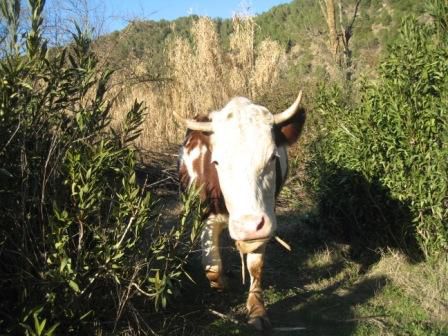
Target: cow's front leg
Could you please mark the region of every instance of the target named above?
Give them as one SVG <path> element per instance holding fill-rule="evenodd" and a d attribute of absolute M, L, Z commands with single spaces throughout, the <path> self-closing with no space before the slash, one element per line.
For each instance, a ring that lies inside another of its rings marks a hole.
<path fill-rule="evenodd" d="M 263 268 L 265 248 L 266 244 L 252 252 L 247 254 L 247 265 L 250 275 L 250 289 L 246 305 L 248 312 L 248 323 L 255 327 L 256 329 L 261 330 L 269 329 L 271 325 L 266 312 L 262 295 L 261 280 L 261 276 Z"/>
<path fill-rule="evenodd" d="M 219 215 L 211 215 L 206 219 L 201 236 L 202 258 L 202 263 L 207 277 L 210 282 L 210 287 L 220 290 L 224 289 L 225 283 L 220 252 L 219 238 L 222 231 L 227 225 L 226 219 Z"/>

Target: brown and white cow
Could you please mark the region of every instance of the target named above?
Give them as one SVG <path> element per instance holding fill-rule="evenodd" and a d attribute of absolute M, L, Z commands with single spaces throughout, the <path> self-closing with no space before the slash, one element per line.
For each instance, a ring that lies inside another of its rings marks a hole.
<path fill-rule="evenodd" d="M 208 206 L 201 237 L 203 266 L 211 287 L 220 289 L 224 287 L 223 269 L 220 254 L 219 237 L 223 229 L 227 227 L 240 252 L 247 255 L 246 261 L 250 277 L 250 287 L 247 303 L 249 322 L 259 329 L 270 328 L 262 296 L 261 277 L 266 243 L 274 234 L 277 224 L 275 212 L 275 200 L 286 178 L 288 166 L 286 146 L 294 143 L 299 136 L 305 121 L 305 110 L 299 107 L 301 96 L 301 92 L 291 107 L 279 114 L 273 115 L 265 107 L 255 104 L 246 98 L 240 97 L 233 98 L 222 110 L 213 112 L 208 116 L 185 121 L 188 131 L 180 153 L 179 175 L 182 188 L 185 189 L 193 185 L 200 190 L 201 201 Z"/>

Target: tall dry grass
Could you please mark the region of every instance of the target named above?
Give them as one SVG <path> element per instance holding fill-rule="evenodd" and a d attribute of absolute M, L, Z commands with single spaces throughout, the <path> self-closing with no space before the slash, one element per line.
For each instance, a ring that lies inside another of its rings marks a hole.
<path fill-rule="evenodd" d="M 180 143 L 186 131 L 173 119 L 173 111 L 188 118 L 197 115 L 205 115 L 214 110 L 222 108 L 232 96 L 246 96 L 255 100 L 260 96 L 266 94 L 276 82 L 286 58 L 285 52 L 278 43 L 270 40 L 262 41 L 256 48 L 254 41 L 256 25 L 251 16 L 240 15 L 233 18 L 233 33 L 230 38 L 230 50 L 222 50 L 215 24 L 210 18 L 202 17 L 195 21 L 191 29 L 192 41 L 178 36 L 173 38 L 166 47 L 166 58 L 170 81 L 138 84 L 127 87 L 126 74 L 122 71 L 116 74 L 116 80 L 123 82 L 110 91 L 110 95 L 116 97 L 112 111 L 114 125 L 118 128 L 125 112 L 135 100 L 143 101 L 147 109 L 142 135 L 136 142 L 137 147 L 149 150 L 159 150 L 170 144 Z M 132 73 L 137 73 L 140 68 L 144 71 L 145 67 L 137 62 L 128 66 L 133 68 Z"/>
<path fill-rule="evenodd" d="M 408 295 L 418 301 L 431 318 L 436 321 L 446 321 L 448 314 L 448 264 L 446 258 L 441 258 L 431 263 L 427 263 L 411 264 L 403 254 L 393 251 L 389 251 L 383 254 L 379 263 L 375 265 L 370 273 L 371 276 L 381 275 L 386 276 L 397 286 Z"/>

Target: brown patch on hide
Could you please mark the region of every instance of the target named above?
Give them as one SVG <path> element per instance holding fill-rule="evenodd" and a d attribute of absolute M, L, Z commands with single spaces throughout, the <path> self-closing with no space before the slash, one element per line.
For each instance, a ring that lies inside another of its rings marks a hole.
<path fill-rule="evenodd" d="M 262 294 L 261 281 L 261 276 L 263 268 L 264 261 L 265 245 L 257 251 L 263 255 L 257 260 L 252 260 L 250 265 L 248 261 L 248 266 L 249 272 L 251 276 L 251 284 L 249 293 L 248 298 L 246 302 L 246 306 L 248 313 L 249 320 L 248 323 L 252 325 L 259 330 L 265 330 L 271 327 L 266 311 Z"/>
<path fill-rule="evenodd" d="M 261 290 L 257 292 L 250 292 L 247 300 L 246 305 L 248 312 L 248 316 L 251 318 L 259 317 L 267 315 L 262 296 L 262 294 Z"/>
<path fill-rule="evenodd" d="M 256 289 L 259 285 L 260 287 L 261 279 L 261 275 L 263 267 L 263 259 L 259 259 L 261 260 L 259 262 L 254 264 L 248 265 L 250 275 L 254 278 L 253 283 L 254 284 L 255 283 L 256 284 L 255 287 Z"/>
<path fill-rule="evenodd" d="M 212 153 L 210 139 L 211 134 L 205 132 L 188 130 L 183 146 L 189 155 L 195 148 L 201 148 L 201 155 L 192 162 L 192 167 L 197 176 L 195 183 L 196 188 L 200 188 L 200 196 L 201 202 L 207 206 L 207 210 L 203 217 L 206 218 L 211 214 L 226 214 L 228 213 L 221 190 L 215 165 L 211 161 Z M 179 168 L 179 176 L 182 190 L 186 190 L 190 182 L 190 177 L 184 163 L 182 163 Z M 196 117 L 196 121 L 211 121 L 206 117 Z"/>
<path fill-rule="evenodd" d="M 215 289 L 219 291 L 220 290 L 224 290 L 226 286 L 226 282 L 221 274 L 221 273 L 218 272 L 206 271 L 206 276 L 210 283 L 210 287 Z"/>

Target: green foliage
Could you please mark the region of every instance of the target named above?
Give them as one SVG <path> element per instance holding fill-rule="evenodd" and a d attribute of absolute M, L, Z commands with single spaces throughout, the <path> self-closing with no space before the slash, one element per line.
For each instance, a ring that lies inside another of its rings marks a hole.
<path fill-rule="evenodd" d="M 448 30 L 441 32 L 439 22 L 447 17 L 435 15 L 434 23 L 423 24 L 414 19 L 405 21 L 395 44 L 390 48 L 388 57 L 382 64 L 378 81 L 364 85 L 361 91 L 361 100 L 354 108 L 339 90 L 327 91 L 322 94 L 318 103 L 319 109 L 324 119 L 325 133 L 316 145 L 316 155 L 310 167 L 314 175 L 314 185 L 319 190 L 317 194 L 321 207 L 322 221 L 332 227 L 333 231 L 340 230 L 352 237 L 360 237 L 364 243 L 374 247 L 390 245 L 412 250 L 413 242 L 417 242 L 420 249 L 426 257 L 435 256 L 448 250 L 448 215 L 447 202 L 448 178 L 447 174 L 448 140 Z M 448 5 L 439 3 L 446 10 Z"/>
<path fill-rule="evenodd" d="M 47 321 L 46 319 L 42 319 L 41 320 L 39 316 L 43 309 L 43 307 L 39 307 L 30 311 L 29 313 L 20 324 L 25 330 L 25 336 L 50 336 L 55 335 L 56 330 L 59 325 L 59 322 L 46 329 Z M 31 315 L 32 315 L 33 322 L 32 326 L 27 323 L 30 319 Z"/>
<path fill-rule="evenodd" d="M 165 307 L 177 292 L 181 280 L 187 275 L 183 269 L 187 256 L 197 239 L 199 216 L 194 194 L 189 196 L 189 206 L 181 223 L 168 229 L 159 221 L 151 194 L 137 184 L 134 169 L 136 161 L 130 142 L 139 136 L 143 113 L 142 104 L 136 102 L 128 113 L 120 131 L 110 129 L 109 104 L 104 98 L 111 72 L 97 70 L 97 59 L 92 52 L 90 39 L 77 28 L 72 45 L 49 56 L 41 36 L 43 0 L 30 0 L 31 18 L 30 30 L 23 41 L 18 39 L 10 45 L 8 54 L 0 60 L 0 209 L 0 328 L 4 333 L 29 335 L 80 334 L 93 334 L 93 330 L 118 330 L 122 322 L 139 324 L 142 317 L 132 313 L 134 303 L 148 304 L 152 311 Z M 10 32 L 14 35 L 18 12 L 7 1 L 3 3 L 3 16 L 11 18 Z M 24 49 L 19 55 L 19 43 Z M 193 221 L 193 233 L 189 227 Z"/>
<path fill-rule="evenodd" d="M 133 21 L 122 31 L 113 33 L 99 38 L 95 43 L 97 52 L 107 59 L 109 65 L 115 69 L 126 69 L 130 72 L 129 65 L 130 61 L 134 67 L 136 63 L 143 64 L 145 72 L 151 76 L 145 80 L 155 80 L 167 78 L 167 66 L 165 50 L 168 41 L 176 35 L 188 38 L 191 38 L 190 31 L 192 24 L 197 17 L 195 16 L 190 16 L 177 19 L 172 22 L 164 20 L 158 21 Z"/>
<path fill-rule="evenodd" d="M 318 2 L 307 0 L 297 0 L 287 4 L 281 5 L 274 7 L 269 11 L 258 16 L 256 20 L 259 29 L 257 32 L 257 43 L 268 37 L 279 42 L 286 47 L 291 47 L 294 45 L 303 45 L 303 41 L 308 39 L 306 31 L 314 33 L 321 29 L 325 29 L 325 22 L 320 10 Z"/>

